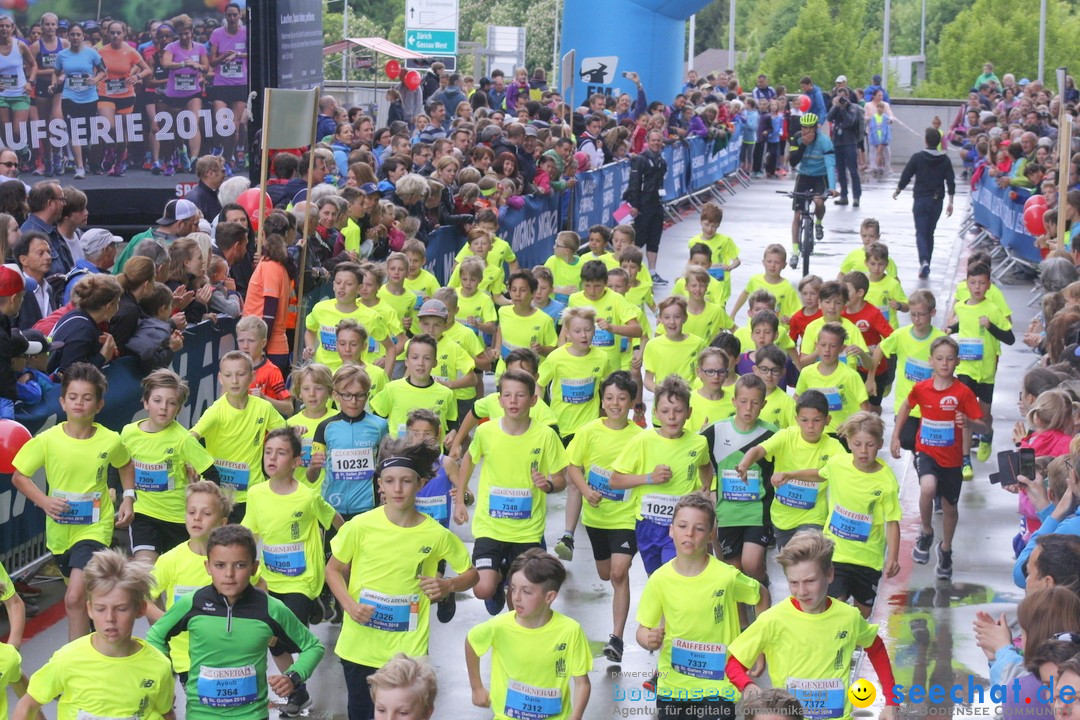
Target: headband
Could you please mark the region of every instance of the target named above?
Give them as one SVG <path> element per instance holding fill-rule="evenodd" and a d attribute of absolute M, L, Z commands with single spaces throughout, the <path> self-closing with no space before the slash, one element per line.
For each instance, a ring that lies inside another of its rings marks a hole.
<path fill-rule="evenodd" d="M 377 474 L 381 474 L 387 468 L 405 468 L 414 471 L 419 477 L 421 473 L 413 459 L 401 456 L 394 456 L 380 460 L 377 467 Z"/>

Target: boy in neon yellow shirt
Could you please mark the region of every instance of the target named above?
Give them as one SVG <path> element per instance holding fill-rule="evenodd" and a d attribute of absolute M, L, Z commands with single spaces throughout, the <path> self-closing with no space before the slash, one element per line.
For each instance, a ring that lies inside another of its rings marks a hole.
<path fill-rule="evenodd" d="M 709 554 L 709 544 L 716 528 L 716 514 L 713 503 L 705 493 L 694 492 L 685 496 L 676 503 L 670 531 L 676 548 L 676 556 L 650 576 L 642 593 L 637 612 L 639 645 L 652 652 L 660 649 L 658 686 L 656 690 L 658 714 L 662 717 L 720 717 L 733 714 L 739 693 L 725 676 L 727 645 L 740 635 L 739 604 L 757 604 L 760 599 L 761 584 Z"/>
<path fill-rule="evenodd" d="M 595 329 L 591 345 L 604 351 L 608 357 L 609 364 L 613 367 L 620 367 L 622 350 L 621 338 L 641 338 L 642 328 L 638 320 L 639 312 L 622 296 L 607 286 L 608 270 L 600 260 L 591 260 L 584 263 L 581 272 L 581 283 L 583 290 L 570 295 L 567 308 L 582 307 L 590 308 L 595 311 Z M 562 339 L 566 339 L 565 323 Z"/>
<path fill-rule="evenodd" d="M 698 267 L 708 272 L 713 269 L 712 252 L 705 243 L 697 243 L 691 246 L 690 255 L 688 266 Z M 724 307 L 730 296 L 730 287 L 721 282 L 709 282 L 706 298 L 711 302 Z M 687 296 L 686 277 L 678 277 L 671 294 L 679 296 Z"/>
<path fill-rule="evenodd" d="M 295 472 L 296 479 L 317 491 L 321 489 L 325 474 L 321 471 L 312 483 L 307 481 L 307 469 L 311 462 L 313 439 L 316 431 L 321 422 L 331 416 L 329 400 L 333 390 L 332 374 L 327 366 L 316 363 L 312 363 L 292 371 L 292 387 L 297 390 L 303 406 L 300 412 L 286 420 L 287 425 L 298 429 L 302 446 L 301 461 Z M 357 347 L 363 344 L 358 342 Z"/>
<path fill-rule="evenodd" d="M 497 318 L 495 304 L 490 294 L 481 289 L 481 284 L 484 278 L 484 264 L 480 258 L 466 258 L 457 270 L 461 288 L 457 289 L 459 312 L 457 322 L 462 323 L 478 336 L 489 336 L 484 338 L 485 342 L 490 341 L 497 328 Z"/>
<path fill-rule="evenodd" d="M 478 428 L 456 478 L 457 492 L 454 501 L 454 517 L 462 525 L 469 519 L 464 500 L 472 473 L 477 464 L 481 466 L 480 483 L 473 522 L 474 545 L 473 560 L 481 575 L 474 594 L 484 600 L 489 613 L 495 615 L 502 611 L 505 599 L 504 580 L 509 577 L 507 570 L 512 560 L 525 550 L 540 547 L 546 520 L 546 495 L 565 489 L 564 471 L 568 463 L 565 451 L 554 429 L 531 420 L 529 412 L 536 399 L 536 382 L 525 372 L 506 372 L 498 381 L 499 402 L 506 415 Z"/>
<path fill-rule="evenodd" d="M 295 473 L 302 459 L 302 446 L 298 435 L 293 428 L 280 428 L 267 434 L 263 451 L 263 466 L 268 481 L 251 489 L 248 502 L 250 512 L 246 513 L 243 523 L 260 542 L 263 578 L 268 594 L 284 603 L 304 626 L 308 625 L 324 583 L 324 562 L 322 528 L 340 528 L 345 520 L 317 492 L 296 480 Z M 296 717 L 311 702 L 305 684 L 300 683 L 288 697 L 282 714 L 287 717 Z M 269 650 L 279 670 L 284 673 L 293 665 L 293 658 L 284 648 L 276 645 Z"/>
<path fill-rule="evenodd" d="M 482 396 L 484 392 L 483 379 L 483 373 L 490 371 L 499 356 L 496 350 L 485 347 L 484 340 L 475 332 L 465 325 L 457 321 L 459 309 L 459 296 L 455 288 L 441 287 L 435 293 L 433 298 L 440 301 L 446 306 L 448 314 L 447 324 L 443 337 L 456 343 L 473 359 L 476 375 L 476 395 Z"/>
<path fill-rule="evenodd" d="M 580 290 L 581 282 L 580 274 L 584 263 L 577 254 L 580 244 L 580 237 L 574 231 L 563 231 L 557 234 L 554 245 L 554 253 L 544 262 L 544 266 L 550 270 L 553 276 L 555 297 L 559 302 L 567 303 L 570 295 Z"/>
<path fill-rule="evenodd" d="M 854 652 L 857 647 L 864 648 L 883 688 L 892 689 L 895 683 L 887 651 L 878 633 L 878 626 L 867 622 L 856 608 L 830 598 L 827 590 L 833 579 L 833 542 L 817 531 L 807 531 L 794 537 L 777 558 L 793 591 L 791 596 L 763 613 L 728 646 L 727 678 L 746 695 L 751 696 L 760 690 L 745 672 L 764 653 L 772 686 L 786 689 L 800 701 L 807 720 L 848 720 L 853 713 L 847 691 Z M 891 692 L 886 691 L 883 720 L 895 720 L 897 707 Z"/>
<path fill-rule="evenodd" d="M 365 371 L 371 382 L 370 394 L 372 397 L 382 390 L 389 382 L 388 375 L 382 366 L 364 361 L 369 341 L 368 333 L 364 327 L 351 318 L 340 320 L 336 331 L 337 343 L 337 354 L 341 362 L 338 371 L 345 365 L 356 365 Z"/>
<path fill-rule="evenodd" d="M 567 444 L 578 428 L 599 415 L 598 385 L 614 370 L 607 353 L 592 344 L 595 328 L 595 311 L 590 308 L 568 308 L 564 313 L 564 330 L 569 342 L 553 351 L 541 365 L 538 385 L 550 393 L 551 408 L 558 420 L 559 432 Z"/>
<path fill-rule="evenodd" d="M 751 448 L 735 468 L 738 475 L 745 479 L 751 466 L 763 459 L 773 461 L 772 484 L 776 489 L 770 512 L 777 549 L 781 550 L 797 531 L 805 529 L 822 529 L 827 513 L 826 484 L 791 476 L 794 472 L 824 465 L 828 459 L 845 451 L 839 441 L 824 433 L 829 420 L 828 402 L 821 392 L 810 389 L 799 397 L 796 407 L 797 427 L 790 427 L 776 433 L 763 443 Z"/>
<path fill-rule="evenodd" d="M 386 281 L 378 291 L 378 298 L 392 308 L 398 320 L 406 332 L 415 332 L 416 311 L 415 304 L 415 295 L 406 289 L 404 283 L 409 271 L 410 263 L 406 255 L 400 252 L 392 252 L 385 261 Z"/>
<path fill-rule="evenodd" d="M 633 249 L 638 251 L 637 271 L 631 273 L 631 288 L 647 287 L 647 293 L 651 298 L 653 286 L 652 276 L 643 263 L 644 258 L 641 254 L 641 250 L 636 245 L 636 232 L 633 225 L 618 225 L 612 229 L 612 239 L 613 253 L 623 267 L 629 271 L 623 264 L 624 260 L 623 255 L 626 251 Z"/>
<path fill-rule="evenodd" d="M 603 225 L 599 224 L 589 227 L 587 239 L 589 251 L 582 256 L 582 260 L 586 261 L 597 260 L 602 262 L 609 271 L 620 265 L 614 254 L 607 250 L 611 237 L 611 230 Z"/>
<path fill-rule="evenodd" d="M 694 379 L 697 357 L 707 341 L 697 336 L 686 334 L 683 330 L 687 317 L 687 300 L 678 296 L 669 296 L 660 303 L 659 323 L 664 329 L 664 334 L 651 339 L 645 347 L 642 360 L 644 373 L 644 383 L 647 390 L 654 391 L 660 382 L 674 374 L 688 383 Z"/>
<path fill-rule="evenodd" d="M 696 266 L 689 266 L 684 273 L 688 306 L 688 317 L 685 329 L 688 333 L 700 337 L 708 342 L 720 331 L 733 329 L 734 322 L 722 305 L 712 302 L 708 298 L 709 288 L 718 283 L 704 269 Z"/>
<path fill-rule="evenodd" d="M 766 387 L 765 404 L 761 412 L 762 420 L 781 429 L 795 425 L 795 400 L 779 387 L 779 381 L 785 374 L 789 358 L 777 345 L 765 345 L 757 350 L 754 355 L 754 374 L 762 379 Z"/>
<path fill-rule="evenodd" d="M 406 242 L 401 251 L 408 258 L 409 270 L 403 282 L 405 289 L 415 294 L 414 309 L 418 310 L 424 301 L 433 297 L 440 285 L 436 277 L 430 272 L 424 268 L 426 261 L 426 249 L 422 242 L 414 239 Z"/>
<path fill-rule="evenodd" d="M 188 386 L 172 369 L 158 369 L 142 380 L 143 405 L 149 417 L 125 426 L 120 436 L 134 463 L 136 498 L 135 516 L 129 529 L 129 537 L 135 558 L 153 563 L 158 556 L 185 541 L 188 535 L 184 525 L 185 489 L 188 483 L 187 467 L 191 467 L 206 479 L 220 481 L 213 458 L 205 449 L 175 418 L 188 399 Z"/>
<path fill-rule="evenodd" d="M 986 299 L 1000 309 L 1005 316 L 1011 320 L 1012 311 L 1007 300 L 999 287 L 992 280 L 986 291 Z M 966 259 L 969 267 L 978 264 L 983 264 L 992 269 L 993 261 L 992 255 L 983 250 L 973 250 Z M 954 305 L 965 302 L 972 295 L 966 280 L 961 280 L 956 286 L 953 298 Z M 956 322 L 955 311 L 950 314 L 950 322 Z"/>
<path fill-rule="evenodd" d="M 387 354 L 392 358 L 396 351 L 395 340 L 383 315 L 357 302 L 363 278 L 361 267 L 353 263 L 340 263 L 333 268 L 333 298 L 320 301 L 313 306 L 305 318 L 305 342 L 303 357 L 327 366 L 332 372 L 341 366 L 342 361 L 337 351 L 337 330 L 342 320 L 351 319 L 364 326 L 369 338 L 374 345 L 364 349 L 373 354 L 374 362 L 381 367 L 389 366 L 389 370 L 393 371 L 393 364 L 383 359 Z"/>
<path fill-rule="evenodd" d="M 778 307 L 777 311 L 782 322 L 786 324 L 792 315 L 802 307 L 794 286 L 780 275 L 786 262 L 787 252 L 781 244 L 772 243 L 765 248 L 763 259 L 764 273 L 752 276 L 737 300 L 732 312 L 732 316 L 737 316 L 739 310 L 753 292 L 759 289 L 768 290 L 777 300 Z"/>
<path fill-rule="evenodd" d="M 244 516 L 248 488 L 265 480 L 262 469 L 262 445 L 267 432 L 285 425 L 285 421 L 267 400 L 248 394 L 253 372 L 251 358 L 240 351 L 233 351 L 220 358 L 218 380 L 223 393 L 203 414 L 190 432 L 197 439 L 205 439 L 206 448 L 214 460 L 222 486 L 233 490 L 234 506 L 229 521 L 239 523 Z"/>
<path fill-rule="evenodd" d="M 131 636 L 134 624 L 145 613 L 151 582 L 148 564 L 126 559 L 120 552 L 103 549 L 93 555 L 85 567 L 86 606 L 97 631 L 69 642 L 53 653 L 48 662 L 31 676 L 26 692 L 20 700 L 13 717 L 22 720 L 38 716 L 41 707 L 57 699 L 57 720 L 74 720 L 86 717 L 116 718 L 135 717 L 151 720 L 173 717 L 174 681 L 169 659 L 145 641 Z"/>
<path fill-rule="evenodd" d="M 880 237 L 880 223 L 875 218 L 865 218 L 860 225 L 860 236 L 862 247 L 851 251 L 842 262 L 840 270 L 840 277 L 849 272 L 857 270 L 863 272 L 868 272 L 866 251 L 872 244 L 881 244 Z M 898 277 L 897 267 L 894 261 L 890 259 L 887 265 L 886 274 L 894 278 Z"/>
<path fill-rule="evenodd" d="M 821 360 L 806 367 L 801 371 L 795 390 L 796 398 L 809 389 L 819 390 L 827 399 L 830 418 L 828 430 L 832 434 L 856 410 L 870 410 L 865 384 L 857 372 L 839 361 L 847 337 L 846 330 L 838 324 L 828 323 L 822 327 L 817 339 L 817 356 Z"/>
<path fill-rule="evenodd" d="M 776 298 L 767 290 L 757 290 L 749 296 L 747 307 L 747 323 L 734 329 L 734 335 L 739 341 L 743 352 L 747 352 L 760 347 L 753 336 L 753 319 L 764 311 L 768 311 L 777 316 L 778 321 L 777 332 L 778 336 L 774 343 L 795 361 L 799 359 L 794 341 L 791 339 L 789 326 L 779 321 L 779 314 L 776 308 Z"/>
<path fill-rule="evenodd" d="M 87 363 L 75 363 L 63 372 L 60 403 L 68 418 L 30 439 L 14 457 L 12 483 L 17 490 L 46 513 L 46 546 L 54 555 L 67 584 L 64 601 L 67 612 L 69 641 L 82 637 L 90 631 L 90 619 L 83 601 L 86 593 L 84 570 L 94 553 L 111 546 L 114 527 L 126 528 L 134 517 L 134 465 L 119 435 L 94 421 L 104 406 L 107 380 L 99 369 Z M 124 496 L 115 512 L 107 484 L 108 467 L 118 469 Z M 30 478 L 43 467 L 48 485 L 47 495 Z"/>
<path fill-rule="evenodd" d="M 449 312 L 445 304 L 434 298 L 425 302 L 417 313 L 420 331 L 433 337 L 437 341 L 436 362 L 433 372 L 437 382 L 453 391 L 457 408 L 457 417 L 464 417 L 475 401 L 476 397 L 476 385 L 475 364 L 470 354 L 454 341 L 443 337 L 449 321 Z"/>
<path fill-rule="evenodd" d="M 908 296 L 896 277 L 888 275 L 887 267 L 890 260 L 887 246 L 881 243 L 873 243 L 866 251 L 866 259 L 867 273 L 870 285 L 865 297 L 866 302 L 879 308 L 894 329 L 898 328 L 898 312 L 909 312 Z"/>
<path fill-rule="evenodd" d="M 505 281 L 505 273 L 501 263 L 493 262 L 490 258 L 492 241 L 490 235 L 482 230 L 475 228 L 468 233 L 468 246 L 471 252 L 470 257 L 475 257 L 482 261 L 483 267 L 479 289 L 491 296 L 496 303 L 502 304 L 500 295 L 506 290 Z M 446 285 L 455 289 L 463 287 L 460 272 L 465 263 L 466 257 L 457 267 Z"/>
<path fill-rule="evenodd" d="M 646 572 L 650 575 L 675 556 L 675 548 L 670 533 L 674 507 L 680 497 L 696 490 L 709 491 L 713 478 L 705 437 L 685 430 L 690 411 L 690 389 L 688 384 L 677 376 L 669 376 L 658 385 L 654 393 L 654 415 L 659 421 L 659 428 L 637 434 L 622 449 L 612 468 L 610 486 L 615 490 L 634 489 L 634 502 L 638 507 L 636 530 L 638 545 Z"/>
<path fill-rule="evenodd" d="M 381 392 L 370 399 L 369 406 L 374 413 L 386 419 L 391 435 L 397 437 L 405 434 L 407 414 L 418 407 L 432 410 L 439 417 L 447 445 L 451 444 L 455 435 L 458 417 L 456 400 L 453 391 L 444 384 L 436 381 L 432 373 L 437 364 L 438 343 L 431 335 L 423 334 L 412 337 L 408 344 L 405 362 L 405 377 L 391 382 Z"/>
<path fill-rule="evenodd" d="M 388 376 L 394 375 L 396 359 L 404 352 L 406 337 L 405 331 L 394 309 L 380 297 L 379 292 L 386 277 L 384 267 L 371 263 L 365 263 L 359 267 L 358 309 L 359 313 L 358 319 L 368 330 L 368 345 L 365 357 L 366 361 L 377 362 L 385 358 L 381 364 Z M 377 316 L 385 326 L 387 334 L 393 345 L 393 352 L 380 341 L 373 321 L 364 318 L 373 318 Z"/>
<path fill-rule="evenodd" d="M 805 329 L 800 347 L 800 365 L 805 368 L 819 359 L 816 349 L 819 334 L 826 323 L 840 324 L 846 332 L 845 339 L 851 344 L 844 349 L 844 362 L 854 370 L 860 366 L 871 367 L 872 360 L 861 331 L 852 321 L 843 316 L 849 297 L 847 286 L 843 282 L 831 281 L 822 284 L 818 293 L 822 315 L 808 324 Z"/>
<path fill-rule="evenodd" d="M 543 717 L 552 720 L 583 720 L 590 692 L 589 672 L 593 663 L 586 636 L 580 624 L 566 616 L 551 609 L 566 578 L 566 570 L 558 559 L 537 548 L 532 548 L 515 558 L 509 569 L 514 611 L 475 626 L 467 634 L 465 657 L 474 705 L 492 709 L 495 720 L 509 720 L 513 718 Z M 480 671 L 480 657 L 490 650 L 492 654 L 490 690 L 484 686 Z M 575 686 L 571 697 L 570 678 Z"/>
<path fill-rule="evenodd" d="M 821 468 L 812 468 L 822 480 L 829 482 L 828 501 L 828 520 L 823 534 L 835 543 L 834 561 L 835 577 L 829 588 L 829 595 L 844 603 L 851 596 L 864 618 L 869 617 L 882 573 L 891 578 L 899 572 L 900 517 L 899 486 L 891 469 L 876 456 L 883 446 L 884 424 L 874 413 L 860 412 L 848 419 L 839 429 L 851 450 L 850 454 L 835 455 Z"/>
<path fill-rule="evenodd" d="M 978 440 L 977 458 L 985 463 L 992 454 L 993 428 L 991 410 L 996 372 L 1002 344 L 1012 345 L 1015 341 L 1010 318 L 988 299 L 987 293 L 992 284 L 989 266 L 982 264 L 968 265 L 967 274 L 967 285 L 970 295 L 968 299 L 955 305 L 953 311 L 957 319 L 947 329 L 948 333 L 957 335 L 960 363 L 956 370 L 956 377 L 974 392 L 982 410 L 984 426 L 990 431 L 977 437 L 973 435 L 973 441 Z"/>
<path fill-rule="evenodd" d="M 709 202 L 702 208 L 700 218 L 701 232 L 688 240 L 688 247 L 692 250 L 695 244 L 702 243 L 710 249 L 712 256 L 712 261 L 708 271 L 713 278 L 723 285 L 722 295 L 725 301 L 730 295 L 731 283 L 730 272 L 740 266 L 739 249 L 731 237 L 717 232 L 723 218 L 723 209 L 714 202 Z"/>
<path fill-rule="evenodd" d="M 617 256 L 621 269 L 627 274 L 627 288 L 623 295 L 630 304 L 640 309 L 648 308 L 655 311 L 656 307 L 653 295 L 653 287 L 651 279 L 644 265 L 644 256 L 639 248 L 632 246 L 621 251 Z M 643 276 L 648 282 L 643 281 Z"/>
<path fill-rule="evenodd" d="M 508 282 L 511 304 L 499 308 L 499 327 L 495 337 L 494 345 L 500 356 L 495 375 L 500 375 L 505 369 L 505 359 L 516 349 L 526 346 L 544 358 L 550 354 L 558 344 L 558 337 L 553 319 L 545 313 L 533 307 L 532 300 L 538 288 L 538 282 L 531 272 L 524 270 L 512 274 Z"/>
<path fill-rule="evenodd" d="M 625 443 L 641 432 L 641 428 L 629 421 L 629 414 L 638 391 L 636 384 L 625 371 L 615 371 L 601 385 L 601 400 L 604 416 L 581 427 L 567 449 L 570 464 L 567 469 L 568 477 L 586 501 L 583 505 L 583 521 L 590 539 L 595 563 L 600 580 L 610 581 L 614 592 L 612 604 L 613 630 L 603 651 L 606 658 L 617 663 L 621 661 L 624 648 L 623 638 L 630 605 L 629 569 L 637 548 L 635 531 L 636 509 L 630 491 L 612 489 L 610 485 L 613 464 Z"/>
<path fill-rule="evenodd" d="M 516 256 L 510 244 L 502 238 L 498 237 L 498 217 L 492 209 L 486 208 L 476 213 L 472 228 L 486 232 L 491 237 L 491 248 L 486 259 L 488 264 L 498 266 L 501 273 L 504 263 L 509 273 L 516 273 L 520 268 Z M 460 264 L 465 258 L 475 255 L 467 242 L 455 256 L 455 263 Z"/>

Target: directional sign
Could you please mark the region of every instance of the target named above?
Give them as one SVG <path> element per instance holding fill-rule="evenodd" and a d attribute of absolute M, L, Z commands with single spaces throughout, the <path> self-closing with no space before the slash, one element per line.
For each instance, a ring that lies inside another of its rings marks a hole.
<path fill-rule="evenodd" d="M 458 42 L 458 0 L 406 0 L 405 21 L 405 48 L 429 55 L 456 55 Z"/>

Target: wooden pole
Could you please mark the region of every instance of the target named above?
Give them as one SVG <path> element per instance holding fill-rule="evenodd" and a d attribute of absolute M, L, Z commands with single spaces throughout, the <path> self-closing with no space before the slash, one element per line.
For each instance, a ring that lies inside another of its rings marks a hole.
<path fill-rule="evenodd" d="M 1064 215 L 1065 198 L 1068 186 L 1071 142 L 1072 119 L 1066 111 L 1064 97 L 1067 73 L 1067 67 L 1058 67 L 1057 74 L 1059 101 L 1058 137 L 1059 170 L 1057 180 L 1058 200 L 1057 247 L 1070 252 L 1072 248 L 1065 248 L 1065 227 L 1066 223 Z M 1080 227 L 1074 227 L 1071 234 L 1071 242 L 1075 246 L 1077 242 L 1077 237 L 1080 233 Z"/>
<path fill-rule="evenodd" d="M 313 173 L 316 160 L 315 155 L 315 147 L 317 139 L 317 122 L 319 94 L 317 90 L 313 93 L 312 124 L 311 141 L 309 147 L 309 161 L 303 230 L 303 243 L 301 248 L 297 286 L 297 320 L 294 332 L 294 364 L 299 364 L 302 357 L 302 337 L 301 333 L 305 326 L 304 317 L 305 313 L 304 290 L 304 281 L 308 248 L 308 228 L 311 215 L 311 203 L 310 198 L 313 187 Z"/>
<path fill-rule="evenodd" d="M 266 88 L 264 92 L 264 105 L 262 123 L 262 131 L 260 177 L 259 189 L 262 194 L 259 201 L 258 216 L 258 225 L 256 254 L 260 254 L 264 235 L 263 224 L 266 214 L 265 194 L 268 181 L 269 149 L 268 145 L 269 137 L 269 121 L 271 113 L 271 102 L 272 88 Z"/>

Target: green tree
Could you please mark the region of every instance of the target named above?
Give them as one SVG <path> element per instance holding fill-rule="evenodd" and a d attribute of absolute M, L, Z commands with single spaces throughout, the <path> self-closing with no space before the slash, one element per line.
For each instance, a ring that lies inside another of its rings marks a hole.
<path fill-rule="evenodd" d="M 374 23 L 370 18 L 357 15 L 350 9 L 348 33 L 349 37 L 386 37 L 385 30 Z M 324 12 L 323 19 L 324 46 L 338 42 L 343 39 L 343 15 L 339 13 Z M 342 54 L 336 54 L 324 58 L 324 77 L 329 80 L 341 80 Z M 352 80 L 370 80 L 375 71 L 381 72 L 380 68 L 360 69 L 351 66 L 348 70 L 348 77 Z M 353 49 L 350 56 L 351 60 L 350 65 L 355 65 L 356 60 L 362 57 L 371 56 L 370 52 L 359 49 Z"/>
<path fill-rule="evenodd" d="M 985 61 L 995 63 L 999 76 L 1009 71 L 1018 77 L 1036 78 L 1038 66 L 1038 32 L 1039 0 L 976 0 L 971 6 L 957 14 L 942 30 L 934 62 L 930 67 L 929 82 L 917 90 L 921 96 L 961 97 L 966 94 Z M 1054 85 L 1053 69 L 1075 59 L 1075 39 L 1080 33 L 1080 19 L 1075 4 L 1066 0 L 1048 0 L 1047 7 L 1045 78 L 1048 84 Z"/>
<path fill-rule="evenodd" d="M 843 74 L 857 78 L 872 73 L 875 54 L 880 48 L 880 38 L 876 39 L 864 33 L 861 25 L 851 21 L 852 18 L 861 18 L 865 12 L 865 0 L 808 0 L 793 28 L 777 43 L 767 50 L 761 64 L 761 71 L 768 75 L 772 83 L 785 85 L 790 89 L 797 88 L 799 79 L 804 75 L 810 75 L 819 86 L 828 87 L 835 76 Z"/>

